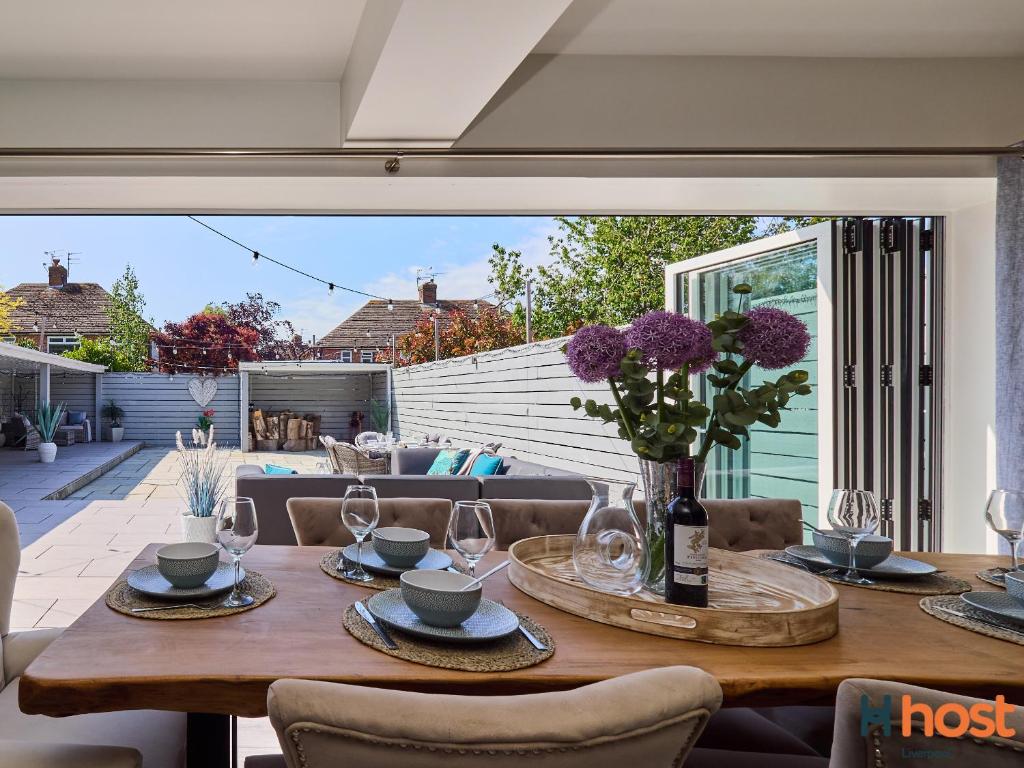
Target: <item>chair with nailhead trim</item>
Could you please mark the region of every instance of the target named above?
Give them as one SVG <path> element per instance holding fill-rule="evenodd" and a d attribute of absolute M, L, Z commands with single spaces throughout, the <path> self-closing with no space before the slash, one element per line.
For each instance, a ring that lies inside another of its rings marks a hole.
<path fill-rule="evenodd" d="M 472 766 L 529 766 L 533 768 L 621 768 L 625 766 L 679 768 L 712 713 L 721 705 L 721 690 L 715 678 L 696 668 L 677 666 L 634 673 L 568 691 L 512 696 L 463 696 L 416 693 L 301 680 L 280 680 L 271 685 L 267 707 L 284 753 L 276 759 L 264 755 L 246 760 L 246 768 L 334 768 L 338 766 L 401 766 L 405 768 L 458 768 Z"/>

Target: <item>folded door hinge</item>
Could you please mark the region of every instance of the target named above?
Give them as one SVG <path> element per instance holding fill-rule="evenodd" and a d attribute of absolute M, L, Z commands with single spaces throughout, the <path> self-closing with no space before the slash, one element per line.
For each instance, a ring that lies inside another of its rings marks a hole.
<path fill-rule="evenodd" d="M 931 521 L 932 517 L 932 506 L 930 500 L 926 499 L 920 499 L 918 503 L 918 518 L 922 521 Z"/>
<path fill-rule="evenodd" d="M 934 231 L 925 229 L 926 230 L 921 230 L 919 240 L 919 249 L 925 251 L 931 251 L 934 247 Z"/>
<path fill-rule="evenodd" d="M 845 219 L 843 222 L 842 239 L 844 249 L 847 253 L 858 252 L 862 250 L 862 221 L 855 219 Z"/>
<path fill-rule="evenodd" d="M 856 387 L 856 365 L 845 365 L 843 368 L 843 383 L 845 387 Z"/>
<path fill-rule="evenodd" d="M 893 368 L 892 364 L 883 364 L 880 368 L 880 385 L 884 387 L 893 387 Z"/>
<path fill-rule="evenodd" d="M 933 382 L 933 370 L 931 364 L 925 364 L 920 367 L 919 374 L 919 385 L 923 387 L 931 386 Z"/>

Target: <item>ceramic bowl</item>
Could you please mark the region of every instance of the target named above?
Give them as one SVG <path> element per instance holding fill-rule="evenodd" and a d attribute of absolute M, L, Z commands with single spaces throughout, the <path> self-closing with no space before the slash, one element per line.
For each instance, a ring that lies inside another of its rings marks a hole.
<path fill-rule="evenodd" d="M 430 548 L 429 536 L 428 532 L 412 528 L 394 527 L 384 527 L 373 530 L 372 535 L 372 542 L 375 551 L 387 565 L 399 568 L 411 568 L 425 557 Z"/>
<path fill-rule="evenodd" d="M 205 583 L 216 571 L 219 560 L 219 547 L 210 543 L 191 542 L 166 545 L 156 551 L 158 570 L 163 577 L 175 587 L 182 588 L 195 588 Z"/>
<path fill-rule="evenodd" d="M 856 553 L 856 563 L 859 568 L 871 569 L 881 563 L 893 552 L 893 541 L 887 537 L 874 535 L 868 535 L 858 542 Z M 849 540 L 838 533 L 828 531 L 823 533 L 812 532 L 812 539 L 815 547 L 834 564 L 842 566 L 848 566 L 850 560 L 849 551 Z"/>
<path fill-rule="evenodd" d="M 459 590 L 472 580 L 469 576 L 448 571 L 421 570 L 404 572 L 400 578 L 402 596 L 408 606 L 418 618 L 426 624 L 439 627 L 454 627 L 459 625 L 475 613 L 481 601 L 482 587 L 480 583 L 463 592 Z"/>
<path fill-rule="evenodd" d="M 1024 571 L 1019 570 L 1010 571 L 1005 574 L 1005 587 L 1008 594 L 1023 605 L 1024 603 Z"/>

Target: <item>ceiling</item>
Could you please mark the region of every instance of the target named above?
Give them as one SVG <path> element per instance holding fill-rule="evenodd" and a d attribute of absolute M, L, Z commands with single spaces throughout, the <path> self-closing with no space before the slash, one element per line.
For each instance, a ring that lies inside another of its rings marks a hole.
<path fill-rule="evenodd" d="M 1024 55 L 1024 2 L 1017 0 L 774 0 L 765 3 L 746 0 L 576 0 L 541 40 L 533 52 L 551 54 L 735 56 L 910 57 L 987 57 Z"/>
<path fill-rule="evenodd" d="M 177 79 L 340 80 L 366 0 L 214 0 L 134 0 L 34 0 L 27 2 L 4 0 L 1 5 L 3 22 L 0 26 L 0 79 Z"/>

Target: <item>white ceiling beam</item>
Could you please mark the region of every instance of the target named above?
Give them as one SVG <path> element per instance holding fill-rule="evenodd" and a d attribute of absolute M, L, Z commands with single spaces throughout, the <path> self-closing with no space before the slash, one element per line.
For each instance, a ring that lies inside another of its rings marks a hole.
<path fill-rule="evenodd" d="M 389 146 L 451 146 L 568 6 L 571 0 L 438 0 L 373 0 L 364 12 L 341 84 L 342 136 L 344 147 Z"/>

